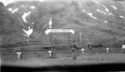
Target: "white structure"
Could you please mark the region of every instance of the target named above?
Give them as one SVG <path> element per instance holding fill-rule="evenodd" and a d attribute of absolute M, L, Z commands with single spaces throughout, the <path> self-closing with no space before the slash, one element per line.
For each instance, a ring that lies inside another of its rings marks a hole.
<path fill-rule="evenodd" d="M 122 45 L 122 51 L 125 52 L 125 45 Z"/>
<path fill-rule="evenodd" d="M 82 53 L 83 55 L 84 53 L 84 48 L 81 49 Z"/>
<path fill-rule="evenodd" d="M 45 34 L 49 34 L 50 32 L 50 37 L 51 47 L 51 51 L 52 51 L 52 34 L 51 33 L 68 33 L 69 40 L 69 47 L 70 45 L 70 34 L 69 33 L 75 34 L 74 33 L 76 32 L 72 29 L 51 29 L 47 29 L 45 32 Z M 50 20 L 50 23 L 48 23 L 51 24 L 51 22 Z M 51 28 L 51 25 L 50 26 L 50 28 Z M 51 55 L 53 58 L 52 54 Z M 52 52 L 51 52 L 51 53 L 52 53 Z"/>
<path fill-rule="evenodd" d="M 47 29 L 45 32 L 45 34 L 54 33 L 67 33 L 69 32 L 73 34 L 76 32 L 72 29 Z"/>
<path fill-rule="evenodd" d="M 49 34 L 50 32 L 50 36 L 51 48 L 51 53 L 50 51 L 48 52 L 52 55 L 49 55 L 53 57 L 52 51 L 53 53 L 52 49 L 53 51 L 52 46 L 52 33 L 68 33 L 69 41 L 69 47 L 70 45 L 70 34 L 69 33 L 75 34 L 74 33 L 76 32 L 72 29 L 52 29 L 52 23 L 53 25 L 52 19 L 51 17 L 48 24 L 50 29 L 47 29 L 45 32 L 45 34 Z"/>
<path fill-rule="evenodd" d="M 28 37 L 28 46 L 29 44 L 29 37 L 33 32 L 33 28 L 28 27 L 28 30 L 23 29 L 23 31 L 27 34 L 22 34 L 27 37 Z"/>
<path fill-rule="evenodd" d="M 50 20 L 48 24 L 49 24 L 50 30 L 52 27 L 52 23 L 53 25 L 52 18 L 50 18 Z"/>
<path fill-rule="evenodd" d="M 48 51 L 50 57 L 52 57 L 52 51 L 50 51 L 52 50 Z"/>
<path fill-rule="evenodd" d="M 21 52 L 17 52 L 17 55 L 18 59 L 21 59 Z"/>
<path fill-rule="evenodd" d="M 45 34 L 49 34 L 50 33 L 68 33 L 69 41 L 69 47 L 70 45 L 70 34 L 69 33 L 75 34 L 74 33 L 76 32 L 72 29 L 47 29 L 45 32 Z M 52 39 L 51 34 L 50 34 L 51 42 L 52 44 Z M 52 46 L 51 45 L 51 47 L 52 47 Z"/>
<path fill-rule="evenodd" d="M 109 48 L 106 48 L 107 53 L 109 53 Z"/>
<path fill-rule="evenodd" d="M 125 49 L 125 45 L 122 45 L 122 49 Z"/>

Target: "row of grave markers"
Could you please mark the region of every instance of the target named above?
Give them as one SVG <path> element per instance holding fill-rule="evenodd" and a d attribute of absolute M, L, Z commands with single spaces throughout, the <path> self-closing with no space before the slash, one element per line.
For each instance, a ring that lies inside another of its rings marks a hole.
<path fill-rule="evenodd" d="M 68 33 L 69 41 L 69 47 L 70 45 L 70 34 L 69 33 L 75 34 L 74 33 L 76 32 L 72 29 L 52 29 L 52 26 L 53 22 L 51 17 L 50 20 L 48 24 L 50 28 L 49 30 L 48 28 L 45 32 L 45 34 L 49 34 L 50 33 L 50 38 L 51 46 L 51 50 L 49 51 L 48 52 L 51 58 L 53 55 L 52 42 L 52 34 L 51 33 Z M 23 29 L 23 31 L 27 34 L 23 34 L 28 37 L 28 46 L 29 44 L 29 39 L 30 33 L 31 35 L 33 31 L 34 30 L 29 27 L 29 30 L 27 31 Z M 22 53 L 21 52 L 17 52 L 18 59 L 20 59 Z M 80 31 L 80 43 L 81 41 L 82 33 Z M 109 48 L 106 48 L 107 53 L 109 53 Z M 125 45 L 124 46 L 123 44 L 122 49 L 125 50 Z M 82 53 L 84 53 L 84 48 L 81 49 Z"/>
<path fill-rule="evenodd" d="M 22 55 L 21 51 L 19 52 L 20 51 L 16 52 L 18 60 L 19 59 L 21 59 L 21 53 Z M 48 53 L 51 58 L 52 56 L 52 52 L 53 51 L 49 50 Z M 125 52 L 125 45 L 122 45 L 122 48 L 124 54 Z M 84 54 L 85 49 L 83 47 L 81 50 L 82 54 Z M 110 48 L 106 48 L 106 53 L 109 53 Z"/>
<path fill-rule="evenodd" d="M 122 48 L 124 54 L 125 52 L 125 45 L 122 45 Z M 106 48 L 106 53 L 109 53 L 110 48 Z M 86 49 L 82 48 L 81 50 L 83 55 L 84 54 L 84 50 Z"/>
<path fill-rule="evenodd" d="M 69 33 L 75 34 L 74 33 L 76 32 L 72 29 L 50 29 L 52 28 L 48 29 L 45 31 L 45 34 L 49 34 L 50 32 L 50 38 L 51 46 L 51 50 L 49 51 L 48 52 L 51 58 L 52 56 L 53 58 L 53 54 L 52 43 L 52 37 L 51 33 L 68 33 L 69 39 L 69 47 L 70 45 L 70 34 Z M 21 57 L 21 52 L 17 52 L 18 59 L 22 58 Z M 125 45 L 122 45 L 123 52 L 125 49 Z M 109 48 L 106 48 L 107 53 L 109 53 Z M 84 53 L 84 48 L 81 49 L 82 53 Z M 80 43 L 81 41 L 81 32 L 80 34 Z M 51 24 L 51 20 L 50 23 Z M 50 25 L 50 26 L 51 26 L 52 25 Z"/>

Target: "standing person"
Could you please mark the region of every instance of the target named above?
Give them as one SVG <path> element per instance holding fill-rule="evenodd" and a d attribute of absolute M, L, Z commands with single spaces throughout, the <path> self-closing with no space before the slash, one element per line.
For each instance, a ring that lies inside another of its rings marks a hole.
<path fill-rule="evenodd" d="M 75 60 L 76 59 L 78 54 L 76 54 L 76 50 L 78 50 L 78 48 L 75 43 L 75 41 L 73 41 L 73 43 L 71 47 L 73 55 L 73 59 Z"/>
<path fill-rule="evenodd" d="M 91 55 L 92 53 L 92 44 L 90 43 L 88 44 L 89 52 Z"/>

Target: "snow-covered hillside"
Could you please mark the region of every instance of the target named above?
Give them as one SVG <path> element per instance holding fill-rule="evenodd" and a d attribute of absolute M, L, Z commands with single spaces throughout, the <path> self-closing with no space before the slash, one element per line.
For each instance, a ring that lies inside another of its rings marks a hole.
<path fill-rule="evenodd" d="M 94 44 L 102 43 L 103 44 L 110 44 L 123 43 L 124 39 L 125 39 L 124 34 L 125 36 L 125 7 L 124 0 L 77 0 L 67 0 L 69 1 L 64 0 L 60 1 L 61 0 L 50 0 L 52 1 L 38 2 L 40 1 L 27 2 L 23 1 L 17 2 L 10 4 L 5 7 L 1 2 L 0 5 L 0 38 L 1 44 L 14 43 L 15 43 L 28 40 L 26 39 L 28 38 L 22 34 L 26 34 L 25 33 L 22 29 L 28 30 L 29 27 L 33 29 L 33 31 L 29 38 L 30 41 L 39 41 L 45 43 L 50 43 L 49 40 L 49 36 L 47 35 L 45 35 L 45 30 L 49 29 L 49 22 L 51 17 L 52 19 L 52 28 L 68 28 L 73 29 L 77 32 L 75 34 L 71 36 L 71 40 L 76 40 L 78 43 L 80 33 L 82 33 L 82 42 L 85 43 L 91 42 Z M 66 38 L 68 38 L 67 34 L 53 34 L 53 36 L 62 40 L 69 40 Z"/>

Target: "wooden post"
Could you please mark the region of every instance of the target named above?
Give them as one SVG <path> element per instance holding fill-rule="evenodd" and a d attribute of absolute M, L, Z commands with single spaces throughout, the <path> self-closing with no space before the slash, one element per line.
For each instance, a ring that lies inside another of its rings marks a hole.
<path fill-rule="evenodd" d="M 53 47 L 52 42 L 52 33 L 50 33 L 50 37 L 51 49 L 51 57 L 53 57 L 53 48 L 52 45 Z"/>
<path fill-rule="evenodd" d="M 80 31 L 80 44 L 82 41 L 81 42 L 81 37 L 82 35 Z"/>
<path fill-rule="evenodd" d="M 71 48 L 70 37 L 70 33 L 68 33 L 69 42 L 69 46 L 71 50 Z"/>
<path fill-rule="evenodd" d="M 100 53 L 100 46 L 99 48 L 99 55 Z"/>
<path fill-rule="evenodd" d="M 28 46 L 29 44 L 29 35 L 28 37 Z"/>
<path fill-rule="evenodd" d="M 23 59 L 24 51 L 23 53 L 24 49 L 22 47 L 21 50 L 21 59 Z"/>
<path fill-rule="evenodd" d="M 119 48 L 117 48 L 117 53 L 119 53 Z"/>

